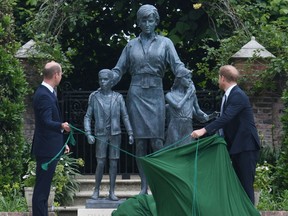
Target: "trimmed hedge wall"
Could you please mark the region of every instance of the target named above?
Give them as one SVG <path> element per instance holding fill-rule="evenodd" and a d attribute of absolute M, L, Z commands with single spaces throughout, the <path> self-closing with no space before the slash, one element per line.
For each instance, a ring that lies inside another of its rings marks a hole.
<path fill-rule="evenodd" d="M 21 182 L 21 174 L 23 171 L 23 162 L 22 157 L 24 149 L 24 145 L 25 141 L 23 131 L 23 113 L 25 109 L 24 99 L 28 91 L 28 87 L 23 70 L 18 60 L 14 56 L 15 52 L 18 48 L 15 40 L 13 31 L 14 27 L 12 10 L 13 0 L 1 0 L 0 3 L 0 153 L 0 180 L 1 192 L 5 192 L 5 188 L 9 188 L 15 183 Z"/>

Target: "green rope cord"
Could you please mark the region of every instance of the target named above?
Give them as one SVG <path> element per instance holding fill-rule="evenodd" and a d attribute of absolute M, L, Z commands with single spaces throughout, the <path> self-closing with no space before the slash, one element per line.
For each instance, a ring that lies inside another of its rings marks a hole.
<path fill-rule="evenodd" d="M 87 134 L 82 130 L 73 126 L 74 125 L 69 124 L 71 131 L 70 129 L 69 135 L 64 145 L 61 149 L 51 160 L 46 163 L 44 163 L 41 165 L 42 169 L 47 171 L 49 164 L 51 163 L 59 157 L 68 143 L 70 143 L 74 146 L 76 142 L 74 136 L 73 137 L 74 131 L 74 130 L 79 132 L 83 134 Z M 150 156 L 161 152 L 167 150 L 165 149 L 171 148 L 175 146 L 181 142 L 187 139 L 190 135 L 191 134 L 188 134 L 181 139 L 174 143 L 159 150 L 151 154 L 150 155 Z M 107 144 L 109 145 L 120 150 L 121 151 L 135 158 L 139 158 L 140 157 L 133 154 L 118 147 L 114 146 L 109 143 Z M 102 141 L 104 141 L 95 136 L 92 136 L 96 139 Z M 197 143 L 197 151 L 198 151 L 198 142 Z M 197 152 L 196 153 L 196 157 L 198 153 L 199 152 Z M 148 156 L 147 154 L 146 156 Z"/>
<path fill-rule="evenodd" d="M 73 129 L 71 129 L 68 137 L 65 143 L 59 152 L 49 161 L 45 163 L 41 164 L 41 168 L 46 171 L 48 170 L 48 168 L 49 164 L 56 160 L 57 159 L 58 159 L 61 154 L 68 144 L 70 141 L 71 145 L 73 145 L 74 146 L 76 142 L 73 135 Z"/>
<path fill-rule="evenodd" d="M 74 131 L 74 130 L 78 131 L 81 133 L 85 134 L 85 131 L 82 130 L 73 126 L 74 125 L 69 124 L 71 131 L 70 129 L 69 135 L 65 143 L 61 149 L 51 160 L 47 162 L 42 164 L 41 167 L 43 170 L 47 171 L 48 169 L 49 164 L 51 163 L 59 157 L 68 143 L 69 143 L 74 146 L 75 146 L 76 142 L 74 136 L 73 137 Z M 194 188 L 193 193 L 192 212 L 192 216 L 196 216 L 197 212 L 197 173 L 198 159 L 198 155 L 199 139 L 197 139 L 196 148 L 195 160 L 194 169 Z M 181 142 L 187 139 L 190 135 L 191 134 L 188 134 L 181 139 L 176 142 L 161 149 L 149 155 L 159 154 L 157 153 L 159 153 L 166 150 L 167 149 L 174 147 Z M 121 151 L 133 157 L 138 158 L 140 158 L 139 157 L 124 150 L 108 143 L 110 145 L 115 148 L 117 148 Z M 93 137 L 98 140 L 103 141 L 102 140 L 95 136 Z M 196 141 L 192 141 L 192 143 L 194 142 Z"/>
<path fill-rule="evenodd" d="M 51 160 L 47 162 L 42 164 L 41 166 L 43 170 L 47 170 L 50 163 L 59 158 L 59 157 L 68 143 L 70 143 L 74 146 L 76 142 L 74 137 L 73 135 L 75 130 L 83 134 L 87 134 L 82 130 L 73 126 L 74 125 L 69 124 L 71 131 L 70 129 L 69 135 L 64 145 L 61 149 Z M 176 146 L 181 142 L 187 139 L 190 135 L 191 134 L 188 134 L 181 139 L 172 144 L 169 145 L 155 152 L 150 154 L 150 156 L 156 154 L 157 154 L 168 149 Z M 109 143 L 107 144 L 109 145 L 120 150 L 121 151 L 135 158 L 139 158 L 140 157 L 133 154 L 118 147 L 114 146 Z M 102 140 L 97 137 L 92 135 L 95 139 L 102 141 L 104 140 Z M 147 154 L 146 156 L 148 156 Z"/>
<path fill-rule="evenodd" d="M 148 155 L 151 156 L 157 154 L 168 149 L 175 147 L 180 143 L 185 140 L 191 135 L 189 134 L 188 134 L 182 138 L 174 143 L 170 144 L 169 145 L 162 148 L 161 149 L 150 154 Z M 148 156 L 147 154 L 146 156 Z"/>
<path fill-rule="evenodd" d="M 109 145 L 120 150 L 121 151 L 133 157 L 137 157 L 136 158 L 138 157 L 134 155 L 129 152 L 122 149 L 118 147 L 111 145 L 113 144 L 107 143 Z M 84 134 L 86 134 L 85 131 L 84 131 L 73 126 L 69 124 L 70 128 L 74 128 L 73 129 L 78 131 Z M 104 141 L 95 136 L 91 135 L 92 136 L 96 139 L 103 142 Z"/>
<path fill-rule="evenodd" d="M 198 207 L 197 200 L 197 180 L 198 172 L 197 174 L 198 166 L 198 155 L 199 143 L 199 139 L 197 139 L 196 148 L 195 156 L 194 171 L 194 185 L 193 183 L 194 187 L 193 192 L 192 209 L 192 216 L 194 216 L 198 215 L 197 212 L 197 205 Z"/>

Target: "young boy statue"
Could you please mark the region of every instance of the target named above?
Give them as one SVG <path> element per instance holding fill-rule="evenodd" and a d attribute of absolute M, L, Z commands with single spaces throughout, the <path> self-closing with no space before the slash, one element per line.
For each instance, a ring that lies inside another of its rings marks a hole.
<path fill-rule="evenodd" d="M 99 192 L 107 156 L 107 150 L 108 148 L 109 168 L 109 178 L 110 182 L 109 199 L 115 201 L 119 200 L 115 193 L 115 185 L 117 173 L 117 165 L 120 155 L 121 134 L 120 119 L 121 117 L 129 136 L 129 144 L 133 144 L 134 141 L 132 129 L 123 97 L 120 93 L 112 91 L 113 73 L 108 69 L 101 69 L 98 75 L 100 88 L 90 94 L 89 98 L 87 111 L 84 120 L 84 128 L 89 144 L 94 144 L 96 137 L 96 151 L 97 165 L 95 175 L 95 187 L 94 192 L 91 198 L 94 199 L 99 199 Z M 91 124 L 93 118 L 95 122 L 94 129 L 94 136 L 92 135 Z"/>

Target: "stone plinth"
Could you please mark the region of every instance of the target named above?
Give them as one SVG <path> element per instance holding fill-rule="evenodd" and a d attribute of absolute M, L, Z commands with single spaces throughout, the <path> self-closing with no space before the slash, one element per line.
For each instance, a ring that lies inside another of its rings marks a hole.
<path fill-rule="evenodd" d="M 112 212 L 116 209 L 78 209 L 77 216 L 111 216 Z"/>
<path fill-rule="evenodd" d="M 113 209 L 117 208 L 120 204 L 124 202 L 127 199 L 121 199 L 117 201 L 113 201 L 108 199 L 102 198 L 104 199 L 96 199 L 98 200 L 91 199 L 87 199 L 86 202 L 86 206 L 84 206 L 88 209 L 94 208 L 97 209 L 108 209 L 113 208 Z"/>

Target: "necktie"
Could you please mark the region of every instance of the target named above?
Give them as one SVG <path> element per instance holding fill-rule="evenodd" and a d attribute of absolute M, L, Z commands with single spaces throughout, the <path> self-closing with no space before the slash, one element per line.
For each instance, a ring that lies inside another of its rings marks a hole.
<path fill-rule="evenodd" d="M 57 99 L 57 93 L 54 88 L 53 93 Z"/>
<path fill-rule="evenodd" d="M 225 103 L 226 105 L 226 98 L 227 100 L 226 95 L 225 93 L 224 96 L 222 98 L 221 108 L 220 111 L 220 116 L 222 116 L 224 109 Z M 219 134 L 220 136 L 224 137 L 224 132 L 222 128 L 220 129 L 219 130 Z"/>
<path fill-rule="evenodd" d="M 226 104 L 226 97 L 227 97 L 225 93 L 224 96 L 223 95 L 222 100 L 220 112 L 220 117 L 223 113 L 225 104 Z"/>

